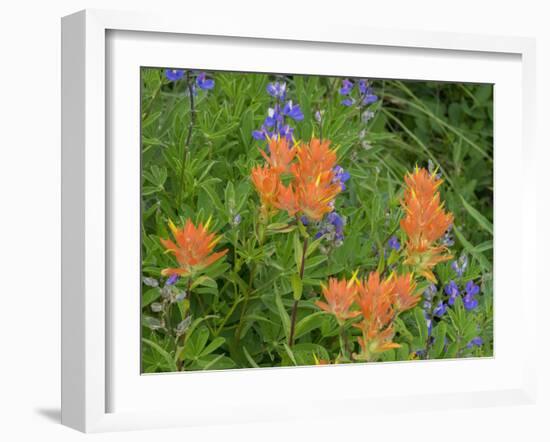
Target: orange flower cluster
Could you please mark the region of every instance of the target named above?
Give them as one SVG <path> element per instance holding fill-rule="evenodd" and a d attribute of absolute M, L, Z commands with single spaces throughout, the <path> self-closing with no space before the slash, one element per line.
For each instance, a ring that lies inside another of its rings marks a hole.
<path fill-rule="evenodd" d="M 354 318 L 362 314 L 358 311 L 350 311 L 351 308 L 356 299 L 357 293 L 357 286 L 352 278 L 349 282 L 345 280 L 338 281 L 335 277 L 329 279 L 328 287 L 323 285 L 322 288 L 323 294 L 327 302 L 317 301 L 316 303 L 319 308 L 334 315 L 339 323 L 342 324 L 348 319 Z"/>
<path fill-rule="evenodd" d="M 357 280 L 355 276 L 349 281 L 344 280 L 339 281 L 334 278 L 329 279 L 329 287 L 323 287 L 323 294 L 327 302 L 317 301 L 317 306 L 323 310 L 334 315 L 341 325 L 348 319 L 362 317 L 361 321 L 353 325 L 363 332 L 358 340 L 362 353 L 356 357 L 362 360 L 372 360 L 373 355 L 400 346 L 392 341 L 394 334 L 393 323 L 398 314 L 414 307 L 420 300 L 420 295 L 416 293 L 416 285 L 411 274 L 399 275 L 392 274 L 382 281 L 378 272 L 371 272 L 366 280 Z"/>
<path fill-rule="evenodd" d="M 330 141 L 326 140 L 322 142 L 318 139 L 312 139 L 309 144 L 297 143 L 294 147 L 290 147 L 288 141 L 284 138 L 274 137 L 269 142 L 269 155 L 262 151 L 267 164 L 263 166 L 256 166 L 251 173 L 251 179 L 259 194 L 262 204 L 263 210 L 268 213 L 277 210 L 283 210 L 288 212 L 289 216 L 304 215 L 313 220 L 321 220 L 325 214 L 333 210 L 332 202 L 341 191 L 341 185 L 334 180 L 335 176 L 333 169 L 337 160 L 335 151 L 330 148 Z M 287 175 L 290 181 L 286 186 L 284 182 Z"/>
<path fill-rule="evenodd" d="M 219 252 L 211 253 L 214 247 L 222 237 L 208 232 L 210 220 L 204 226 L 201 222 L 197 228 L 193 223 L 189 218 L 182 228 L 177 228 L 173 222 L 169 220 L 169 226 L 175 241 L 168 239 L 160 239 L 162 245 L 166 248 L 166 252 L 173 253 L 180 267 L 175 268 L 167 268 L 162 270 L 161 274 L 165 276 L 174 276 L 172 275 L 185 276 L 195 273 L 209 266 L 224 256 L 228 252 L 228 248 Z"/>
<path fill-rule="evenodd" d="M 436 281 L 432 268 L 440 262 L 448 260 L 452 257 L 445 246 L 436 244 L 453 222 L 453 214 L 445 212 L 444 205 L 440 200 L 439 187 L 443 181 L 437 178 L 435 173 L 430 173 L 425 169 L 416 167 L 414 173 L 410 173 L 405 176 L 406 188 L 402 205 L 405 211 L 405 216 L 401 221 L 401 227 L 407 236 L 405 264 L 412 266 L 415 272 L 425 277 L 432 282 Z"/>

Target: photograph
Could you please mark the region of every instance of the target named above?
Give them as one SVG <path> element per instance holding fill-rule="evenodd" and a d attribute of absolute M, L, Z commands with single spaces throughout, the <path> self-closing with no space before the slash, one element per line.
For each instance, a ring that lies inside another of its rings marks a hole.
<path fill-rule="evenodd" d="M 141 298 L 141 373 L 153 373 L 397 362 L 419 364 L 430 360 L 493 357 L 493 85 L 462 82 L 204 70 L 194 67 L 140 67 L 140 182 L 141 292 L 127 295 Z"/>

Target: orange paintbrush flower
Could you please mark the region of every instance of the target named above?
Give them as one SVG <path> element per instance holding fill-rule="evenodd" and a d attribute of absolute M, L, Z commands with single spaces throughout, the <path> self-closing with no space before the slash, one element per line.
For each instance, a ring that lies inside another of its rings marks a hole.
<path fill-rule="evenodd" d="M 435 277 L 432 270 L 435 265 L 452 257 L 444 246 L 434 244 L 442 237 L 453 222 L 453 215 L 444 211 L 444 205 L 440 200 L 439 187 L 443 181 L 436 177 L 435 173 L 429 173 L 426 169 L 417 167 L 413 173 L 409 173 L 405 177 L 406 188 L 402 205 L 405 211 L 405 216 L 401 221 L 401 227 L 408 237 L 405 248 L 407 256 L 404 263 L 412 266 L 416 272 L 435 283 Z"/>
<path fill-rule="evenodd" d="M 298 196 L 294 190 L 292 184 L 285 186 L 281 184 L 278 193 L 276 202 L 274 204 L 278 209 L 284 210 L 288 212 L 289 216 L 294 216 L 300 209 L 299 201 L 298 200 Z"/>
<path fill-rule="evenodd" d="M 274 173 L 279 174 L 289 172 L 291 163 L 296 155 L 296 147 L 290 147 L 289 143 L 286 138 L 274 137 L 269 140 L 269 156 L 264 150 L 260 150 L 262 155 Z"/>
<path fill-rule="evenodd" d="M 371 272 L 367 280 L 359 283 L 357 287 L 358 291 L 357 303 L 359 306 L 363 316 L 363 320 L 354 326 L 360 329 L 362 334 L 358 339 L 361 349 L 361 354 L 356 357 L 361 360 L 372 360 L 373 355 L 393 348 L 398 348 L 400 345 L 392 342 L 393 334 L 393 321 L 397 312 L 394 308 L 395 296 L 395 278 L 391 276 L 382 281 L 378 272 Z"/>
<path fill-rule="evenodd" d="M 292 172 L 297 180 L 304 182 L 317 181 L 320 174 L 324 174 L 331 173 L 336 164 L 336 151 L 330 148 L 330 141 L 326 140 L 321 143 L 319 139 L 313 138 L 309 144 L 303 144 L 297 147 L 297 156 L 298 162 L 292 165 Z"/>
<path fill-rule="evenodd" d="M 402 312 L 410 309 L 417 305 L 421 298 L 420 294 L 416 293 L 416 285 L 412 274 L 408 273 L 403 275 L 397 276 L 394 279 L 394 287 L 395 295 L 394 304 L 397 311 Z"/>
<path fill-rule="evenodd" d="M 339 281 L 335 278 L 329 278 L 328 286 L 323 286 L 322 289 L 323 295 L 327 302 L 317 301 L 316 305 L 323 310 L 334 315 L 339 323 L 342 324 L 348 319 L 354 318 L 360 315 L 361 311 L 352 311 L 350 310 L 354 302 L 357 292 L 357 286 L 353 280 L 347 281 L 344 279 Z"/>
<path fill-rule="evenodd" d="M 298 191 L 299 211 L 310 219 L 316 221 L 321 220 L 325 214 L 332 212 L 333 208 L 333 202 L 336 197 L 341 191 L 341 185 L 338 183 L 333 183 L 333 173 L 328 174 L 326 173 L 323 175 L 319 175 L 318 180 L 314 182 L 300 182 L 297 187 Z"/>
<path fill-rule="evenodd" d="M 370 273 L 367 280 L 362 281 L 357 285 L 358 291 L 358 295 L 357 302 L 360 308 L 364 318 L 368 323 L 380 328 L 386 327 L 391 321 L 394 315 L 393 307 L 395 290 L 395 281 L 392 276 L 381 281 L 379 273 L 375 271 Z"/>
<path fill-rule="evenodd" d="M 272 170 L 269 166 L 257 166 L 252 169 L 251 176 L 252 181 L 256 189 L 265 208 L 268 209 L 272 208 L 277 199 L 279 190 L 281 185 L 278 174 Z"/>
<path fill-rule="evenodd" d="M 342 185 L 335 177 L 336 151 L 330 148 L 330 141 L 321 142 L 317 139 L 313 139 L 307 144 L 298 143 L 291 149 L 286 139 L 272 138 L 269 145 L 270 154 L 261 151 L 267 163 L 264 167 L 258 166 L 253 169 L 251 174 L 252 180 L 261 198 L 264 208 L 269 209 L 275 207 L 281 210 L 285 210 L 292 217 L 298 214 L 307 216 L 311 220 L 318 221 L 333 210 L 333 201 L 342 190 Z M 282 184 L 280 175 L 290 171 L 293 179 L 287 186 Z"/>
<path fill-rule="evenodd" d="M 160 239 L 162 245 L 167 249 L 166 251 L 174 255 L 179 265 L 177 268 L 167 268 L 162 270 L 161 274 L 165 276 L 174 276 L 172 275 L 184 276 L 192 274 L 209 266 L 224 256 L 228 252 L 228 248 L 219 252 L 212 253 L 214 247 L 220 240 L 221 236 L 216 237 L 214 233 L 209 233 L 208 228 L 210 220 L 204 226 L 201 222 L 197 228 L 188 218 L 182 228 L 177 228 L 171 220 L 169 226 L 175 242 L 170 239 Z"/>

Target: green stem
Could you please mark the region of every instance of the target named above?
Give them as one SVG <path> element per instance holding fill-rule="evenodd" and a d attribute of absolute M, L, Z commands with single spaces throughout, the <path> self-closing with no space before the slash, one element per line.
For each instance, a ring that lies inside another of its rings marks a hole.
<path fill-rule="evenodd" d="M 181 207 L 183 201 L 183 197 L 185 178 L 185 171 L 187 160 L 188 152 L 190 148 L 195 121 L 196 114 L 192 80 L 188 70 L 186 76 L 187 86 L 189 99 L 190 113 L 190 119 L 186 139 L 183 147 L 181 171 L 180 172 L 179 188 L 177 201 L 178 203 L 178 207 Z"/>
<path fill-rule="evenodd" d="M 299 300 L 295 300 L 293 304 L 291 315 L 291 320 L 289 338 L 289 347 L 292 347 L 294 342 L 294 337 L 297 314 L 298 304 Z M 307 235 L 304 239 L 301 264 L 299 271 L 300 280 L 301 280 L 303 284 L 303 274 L 304 276 L 306 258 L 308 243 L 308 238 Z"/>

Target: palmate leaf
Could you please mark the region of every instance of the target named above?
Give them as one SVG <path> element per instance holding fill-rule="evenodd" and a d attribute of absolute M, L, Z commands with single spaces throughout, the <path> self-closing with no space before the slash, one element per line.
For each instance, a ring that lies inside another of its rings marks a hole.
<path fill-rule="evenodd" d="M 169 353 L 164 349 L 156 343 L 146 338 L 142 338 L 142 342 L 148 345 L 151 349 L 162 357 L 166 363 L 166 365 L 170 371 L 177 371 L 177 367 L 174 356 Z"/>

